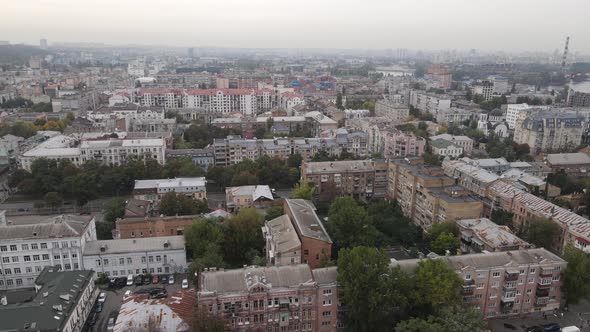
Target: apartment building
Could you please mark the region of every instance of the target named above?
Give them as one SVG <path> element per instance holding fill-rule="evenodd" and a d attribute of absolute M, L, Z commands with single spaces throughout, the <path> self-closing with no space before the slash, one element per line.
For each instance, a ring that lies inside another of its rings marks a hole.
<path fill-rule="evenodd" d="M 478 95 L 482 96 L 484 100 L 488 101 L 488 100 L 492 99 L 494 92 L 494 83 L 493 81 L 485 80 L 478 80 L 475 84 L 470 87 L 472 95 Z"/>
<path fill-rule="evenodd" d="M 332 245 L 332 240 L 324 227 L 322 222 L 316 213 L 316 208 L 311 201 L 302 199 L 285 199 L 284 204 L 284 212 L 291 221 L 291 223 L 294 228 L 301 243 L 300 260 L 303 264 L 307 264 L 312 268 L 317 268 L 321 266 L 323 262 L 329 261 L 331 257 Z"/>
<path fill-rule="evenodd" d="M 445 176 L 441 168 L 423 165 L 420 160 L 395 159 L 389 162 L 387 190 L 387 198 L 397 200 L 404 214 L 421 227 L 427 229 L 438 223 L 463 219 L 474 219 L 480 217 L 483 207 L 481 201 L 471 197 L 467 191 L 455 185 L 454 179 Z"/>
<path fill-rule="evenodd" d="M 507 161 L 504 157 L 495 158 L 491 158 L 473 159 L 466 157 L 459 160 L 465 163 L 485 170 L 491 173 L 500 174 L 512 168 L 511 163 Z"/>
<path fill-rule="evenodd" d="M 33 287 L 35 279 L 46 266 L 52 266 L 64 271 L 80 270 L 84 268 L 82 257 L 83 250 L 88 243 L 96 240 L 96 230 L 94 216 L 61 215 L 54 217 L 36 216 L 32 223 L 22 224 L 1 218 L 0 225 L 0 257 L 2 273 L 0 277 L 0 289 L 9 289 Z"/>
<path fill-rule="evenodd" d="M 330 130 L 336 130 L 338 127 L 338 123 L 329 117 L 316 111 L 308 112 L 300 116 L 285 116 L 269 117 L 265 116 L 257 117 L 242 117 L 216 118 L 211 121 L 211 125 L 221 128 L 227 128 L 238 129 L 244 132 L 253 132 L 257 129 L 262 128 L 273 134 L 290 134 L 294 132 L 300 132 L 309 130 L 312 136 L 318 137 L 322 132 Z"/>
<path fill-rule="evenodd" d="M 424 138 L 417 136 L 410 132 L 404 132 L 395 128 L 388 128 L 380 132 L 383 140 L 383 157 L 387 159 L 391 158 L 408 157 L 406 156 L 415 157 L 423 156 L 426 143 Z"/>
<path fill-rule="evenodd" d="M 474 141 L 470 138 L 466 136 L 459 136 L 447 134 L 441 134 L 430 137 L 430 141 L 442 140 L 446 141 L 454 145 L 462 148 L 465 154 L 471 154 L 473 149 Z"/>
<path fill-rule="evenodd" d="M 464 304 L 478 310 L 485 318 L 512 317 L 526 316 L 533 313 L 552 313 L 560 308 L 561 300 L 562 274 L 568 263 L 556 255 L 542 248 L 530 249 L 438 257 L 434 258 L 443 261 L 463 279 L 462 295 Z M 411 273 L 416 270 L 420 259 L 396 261 L 391 264 L 400 266 L 402 270 Z"/>
<path fill-rule="evenodd" d="M 265 208 L 272 204 L 274 197 L 269 186 L 267 185 L 249 185 L 247 186 L 228 187 L 225 189 L 226 199 L 226 207 L 230 210 L 236 211 L 241 209 L 250 207 L 255 208 Z"/>
<path fill-rule="evenodd" d="M 285 214 L 271 220 L 266 220 L 262 231 L 266 242 L 265 248 L 267 264 L 271 266 L 298 265 L 302 263 L 302 255 L 301 242 L 289 216 Z"/>
<path fill-rule="evenodd" d="M 567 105 L 571 107 L 586 107 L 590 106 L 590 83 L 586 81 L 581 83 L 575 84 L 570 85 L 569 87 L 567 99 Z"/>
<path fill-rule="evenodd" d="M 153 201 L 159 201 L 164 194 L 171 192 L 180 193 L 191 198 L 199 200 L 206 200 L 206 181 L 204 177 L 195 177 L 193 178 L 156 179 L 144 180 L 136 180 L 134 186 L 133 195 L 135 199 Z"/>
<path fill-rule="evenodd" d="M 303 95 L 300 94 L 295 92 L 291 92 L 287 91 L 280 94 L 280 104 L 281 108 L 285 110 L 289 114 L 293 114 L 293 110 L 296 106 L 305 104 L 305 100 L 303 96 Z"/>
<path fill-rule="evenodd" d="M 198 303 L 208 309 L 211 314 L 218 315 L 226 321 L 226 331 L 240 331 L 246 329 L 256 330 L 297 331 L 337 331 L 339 310 L 338 291 L 336 280 L 337 273 L 335 267 L 316 269 L 312 270 L 307 264 L 267 267 L 248 267 L 232 270 L 212 270 L 201 273 L 199 282 Z"/>
<path fill-rule="evenodd" d="M 314 194 L 318 196 L 320 200 L 325 199 L 331 199 L 335 196 L 340 196 L 347 195 L 359 200 L 368 200 L 385 196 L 387 181 L 387 163 L 383 161 L 363 160 L 353 160 L 349 161 L 315 162 L 306 162 L 301 165 L 301 178 L 316 187 Z"/>
<path fill-rule="evenodd" d="M 456 223 L 460 231 L 461 247 L 462 254 L 469 253 L 489 252 L 502 251 L 519 250 L 529 248 L 530 244 L 516 236 L 507 226 L 498 225 L 486 218 L 479 218 L 475 219 L 469 219 L 457 220 Z"/>
<path fill-rule="evenodd" d="M 464 121 L 469 120 L 474 116 L 474 112 L 465 109 L 454 107 L 450 107 L 452 108 L 438 110 L 434 115 L 438 124 L 448 123 L 447 124 L 453 123 L 466 122 Z"/>
<path fill-rule="evenodd" d="M 410 94 L 410 105 L 418 109 L 423 112 L 431 113 L 432 114 L 436 114 L 440 111 L 450 109 L 451 105 L 452 97 L 445 95 L 428 93 L 424 91 L 411 89 Z"/>
<path fill-rule="evenodd" d="M 157 106 L 162 107 L 166 109 L 183 107 L 183 90 L 179 89 L 163 88 L 141 88 L 134 92 L 134 102 L 142 106 L 150 107 Z"/>
<path fill-rule="evenodd" d="M 477 166 L 472 165 L 460 160 L 446 160 L 442 162 L 442 167 L 446 175 L 456 180 L 459 185 L 474 193 L 478 196 L 481 197 L 485 196 L 486 191 L 489 185 L 500 178 L 497 175 L 489 172 Z"/>
<path fill-rule="evenodd" d="M 162 236 L 160 237 L 106 240 L 94 241 L 88 242 L 84 250 L 83 257 L 85 269 L 94 270 L 95 272 L 104 274 L 108 276 L 122 276 L 146 274 L 178 273 L 186 271 L 187 265 L 184 236 Z"/>
<path fill-rule="evenodd" d="M 166 216 L 144 217 L 128 217 L 120 218 L 115 221 L 115 228 L 113 231 L 113 237 L 116 239 L 122 239 L 166 236 L 183 235 L 185 229 L 191 225 L 195 220 L 204 217 L 201 215 L 187 215 L 183 216 Z"/>
<path fill-rule="evenodd" d="M 34 289 L 22 290 L 17 302 L 8 304 L 3 303 L 0 313 L 0 319 L 3 331 L 53 331 L 74 332 L 83 331 L 88 315 L 95 310 L 94 304 L 100 289 L 95 285 L 96 275 L 93 271 L 86 270 L 68 271 L 62 271 L 56 266 L 47 266 L 39 273 L 34 282 Z"/>
<path fill-rule="evenodd" d="M 215 155 L 213 149 L 209 148 L 205 148 L 203 149 L 167 149 L 165 154 L 167 160 L 174 159 L 188 158 L 192 160 L 192 163 L 206 171 L 210 166 L 215 166 Z"/>
<path fill-rule="evenodd" d="M 197 90 L 186 90 L 183 94 L 182 107 L 187 108 L 203 108 L 215 113 L 226 114 L 234 112 L 238 112 L 247 115 L 251 115 L 256 114 L 258 109 L 257 104 L 257 98 L 254 90 L 246 89 L 201 89 Z"/>
<path fill-rule="evenodd" d="M 519 144 L 528 144 L 531 154 L 536 154 L 542 152 L 554 152 L 567 150 L 571 150 L 578 146 L 581 142 L 585 127 L 585 117 L 577 113 L 563 110 L 536 110 L 534 109 L 525 116 L 523 120 L 518 119 L 515 126 L 514 141 Z"/>
<path fill-rule="evenodd" d="M 404 122 L 409 116 L 409 109 L 407 105 L 399 103 L 394 102 L 388 99 L 381 100 L 377 100 L 375 104 L 375 116 L 380 117 L 384 117 L 389 119 L 396 124 L 400 124 Z"/>
<path fill-rule="evenodd" d="M 309 160 L 317 153 L 321 151 L 325 152 L 330 156 L 338 156 L 345 151 L 352 154 L 356 157 L 362 158 L 368 156 L 367 133 L 361 132 L 355 132 L 349 133 L 342 128 L 337 132 L 336 137 L 320 138 L 285 138 L 263 139 L 243 139 L 240 137 L 229 136 L 225 139 L 214 139 L 213 146 L 215 153 L 216 166 L 227 166 L 235 164 L 247 159 L 254 160 L 262 156 L 274 157 L 286 160 L 291 155 L 296 154 L 300 154 L 304 160 Z"/>
<path fill-rule="evenodd" d="M 508 104 L 506 110 L 506 121 L 509 125 L 509 129 L 514 130 L 515 128 L 516 122 L 519 117 L 520 112 L 528 110 L 532 108 L 532 107 L 525 103 L 521 103 L 523 104 Z"/>
<path fill-rule="evenodd" d="M 546 164 L 551 168 L 554 173 L 563 172 L 570 176 L 578 178 L 582 178 L 590 176 L 589 172 L 590 170 L 590 157 L 585 153 L 562 153 L 558 154 L 546 154 Z"/>
<path fill-rule="evenodd" d="M 451 73 L 447 67 L 443 65 L 437 64 L 430 64 L 426 69 L 424 73 L 424 78 L 435 82 L 435 87 L 442 89 L 450 89 L 452 82 L 452 77 Z"/>

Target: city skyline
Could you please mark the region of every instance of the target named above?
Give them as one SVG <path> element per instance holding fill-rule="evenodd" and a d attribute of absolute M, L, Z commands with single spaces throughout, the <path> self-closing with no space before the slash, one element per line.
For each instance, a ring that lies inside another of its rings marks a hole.
<path fill-rule="evenodd" d="M 9 5 L 9 15 L 0 24 L 0 31 L 10 31 L 10 35 L 0 35 L 0 39 L 35 44 L 42 38 L 47 38 L 49 42 L 101 42 L 112 45 L 162 45 L 178 47 L 334 49 L 375 49 L 404 48 L 420 50 L 468 50 L 520 52 L 550 52 L 563 47 L 565 36 L 572 36 L 571 51 L 585 54 L 590 53 L 590 37 L 585 34 L 590 25 L 584 18 L 584 13 L 590 10 L 590 3 L 574 0 L 567 0 L 557 8 L 546 1 L 523 0 L 516 3 L 504 0 L 487 3 L 457 0 L 441 3 L 430 0 L 417 3 L 405 0 L 392 2 L 376 0 L 365 3 L 356 2 L 343 6 L 331 0 L 316 3 L 306 0 L 293 4 L 280 3 L 269 6 L 264 1 L 256 0 L 247 4 L 236 1 L 215 2 L 207 0 L 196 3 L 178 1 L 168 4 L 169 11 L 152 9 L 161 7 L 157 1 L 150 0 L 139 3 L 132 1 L 121 3 L 109 0 L 96 4 L 89 10 L 86 2 L 55 1 L 41 5 L 36 1 L 26 0 Z"/>

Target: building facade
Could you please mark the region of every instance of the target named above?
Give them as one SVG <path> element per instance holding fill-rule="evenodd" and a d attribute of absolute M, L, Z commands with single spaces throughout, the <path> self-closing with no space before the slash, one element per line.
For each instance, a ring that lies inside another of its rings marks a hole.
<path fill-rule="evenodd" d="M 422 137 L 418 137 L 412 133 L 408 132 L 407 133 L 394 128 L 389 128 L 382 131 L 381 133 L 383 140 L 383 157 L 388 159 L 391 158 L 408 157 L 406 156 L 417 157 L 424 155 L 424 149 L 427 141 Z"/>
<path fill-rule="evenodd" d="M 184 216 L 170 216 L 144 217 L 128 217 L 117 219 L 115 222 L 115 229 L 113 233 L 115 239 L 122 239 L 166 236 L 183 235 L 184 229 L 190 226 L 194 221 L 203 216 L 199 215 L 186 215 Z"/>
<path fill-rule="evenodd" d="M 196 177 L 192 178 L 157 179 L 145 180 L 136 180 L 133 192 L 133 195 L 135 199 L 151 201 L 158 201 L 166 194 L 172 192 L 185 195 L 197 200 L 204 200 L 207 198 L 206 191 L 206 181 L 204 177 Z"/>
<path fill-rule="evenodd" d="M 572 150 L 580 144 L 585 128 L 585 117 L 576 113 L 563 111 L 553 110 L 545 111 L 535 110 L 525 116 L 523 120 L 518 119 L 515 126 L 514 141 L 519 144 L 527 144 L 530 148 L 530 153 L 534 155 L 540 152 L 555 152 Z"/>

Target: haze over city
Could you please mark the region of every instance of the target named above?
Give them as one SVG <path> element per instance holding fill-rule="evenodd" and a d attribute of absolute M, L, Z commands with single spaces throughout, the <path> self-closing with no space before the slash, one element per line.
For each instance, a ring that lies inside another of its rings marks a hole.
<path fill-rule="evenodd" d="M 212 0 L 186 1 L 128 0 L 79 1 L 57 0 L 51 1 L 21 0 L 7 2 L 3 9 L 4 16 L 0 23 L 0 38 L 17 42 L 35 43 L 40 38 L 63 42 L 101 42 L 109 44 L 133 44 L 196 47 L 283 48 L 353 48 L 366 49 L 401 48 L 433 50 L 438 49 L 473 49 L 492 51 L 551 51 L 562 46 L 564 37 L 568 35 L 572 37 L 572 50 L 590 54 L 590 22 L 587 17 L 590 7 L 590 2 L 582 0 L 565 0 L 557 2 L 546 0 L 505 0 L 489 1 L 455 0 L 446 1 L 434 0 L 384 0 L 350 1 L 324 0 L 320 1 Z"/>

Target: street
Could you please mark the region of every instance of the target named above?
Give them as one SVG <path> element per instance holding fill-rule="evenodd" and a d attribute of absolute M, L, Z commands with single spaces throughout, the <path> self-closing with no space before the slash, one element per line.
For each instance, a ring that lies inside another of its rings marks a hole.
<path fill-rule="evenodd" d="M 575 326 L 580 327 L 581 331 L 590 332 L 590 325 L 588 324 L 590 319 L 590 302 L 587 300 L 581 300 L 579 304 L 574 305 L 570 305 L 569 310 L 563 313 L 563 318 L 560 314 L 556 315 L 551 314 L 547 315 L 546 319 L 539 313 L 532 314 L 528 317 L 524 318 L 500 319 L 490 320 L 489 325 L 493 332 L 526 331 L 526 327 L 539 326 L 550 323 L 558 323 L 562 328 L 568 326 Z"/>

